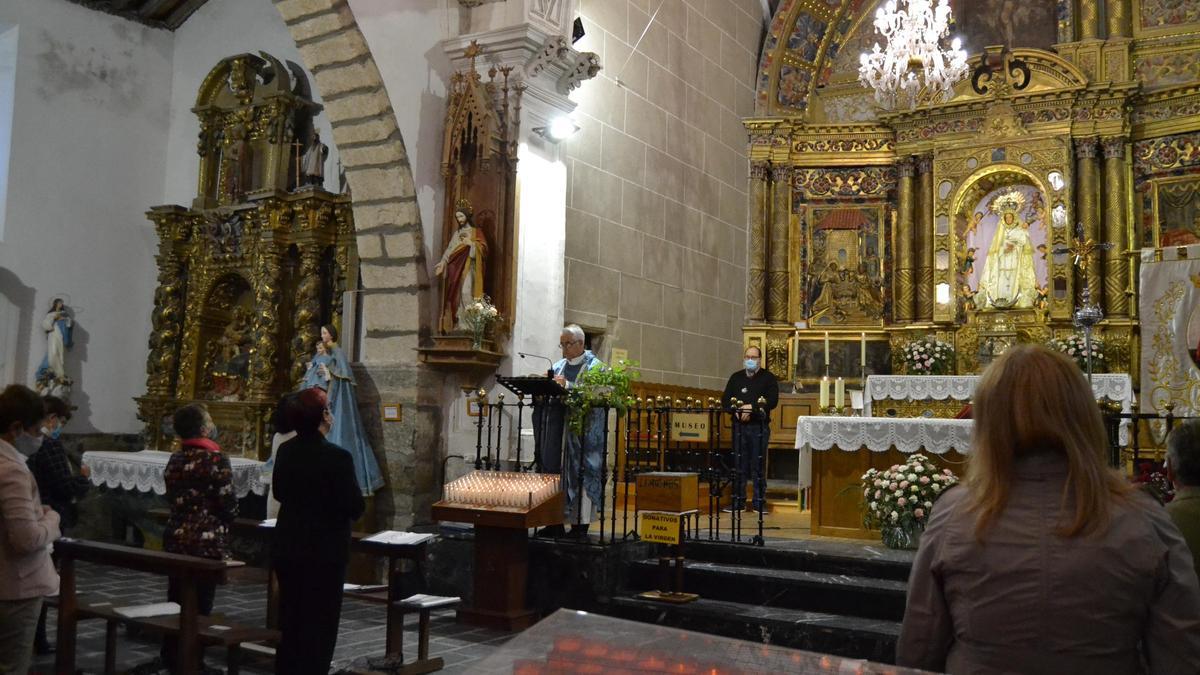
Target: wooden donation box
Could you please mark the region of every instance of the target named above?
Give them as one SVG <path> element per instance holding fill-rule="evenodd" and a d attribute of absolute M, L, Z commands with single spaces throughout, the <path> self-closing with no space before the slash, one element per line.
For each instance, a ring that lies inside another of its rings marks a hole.
<path fill-rule="evenodd" d="M 534 622 L 536 613 L 525 606 L 528 564 L 527 529 L 563 523 L 564 499 L 559 475 L 490 471 L 474 471 L 445 485 L 444 500 L 433 505 L 432 513 L 434 520 L 471 523 L 475 533 L 473 607 L 458 610 L 458 618 L 462 623 L 509 631 L 523 630 Z"/>
<path fill-rule="evenodd" d="M 636 482 L 638 511 L 664 511 L 676 513 L 697 510 L 699 502 L 699 489 L 698 474 L 678 472 L 650 472 L 637 475 Z"/>
<path fill-rule="evenodd" d="M 639 535 L 643 541 L 671 546 L 670 553 L 665 548 L 659 559 L 661 580 L 660 589 L 639 594 L 644 598 L 675 603 L 685 603 L 698 599 L 697 595 L 683 592 L 684 557 L 683 552 L 684 533 L 683 520 L 686 516 L 699 513 L 699 477 L 697 473 L 674 472 L 650 472 L 637 475 L 637 506 L 640 514 Z M 670 561 L 674 559 L 675 569 L 673 583 L 670 567 Z"/>

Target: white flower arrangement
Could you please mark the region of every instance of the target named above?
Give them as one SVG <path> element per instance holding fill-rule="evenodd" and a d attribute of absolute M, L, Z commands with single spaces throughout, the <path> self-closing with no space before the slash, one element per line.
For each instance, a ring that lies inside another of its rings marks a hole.
<path fill-rule="evenodd" d="M 488 296 L 484 295 L 470 303 L 459 308 L 458 312 L 460 321 L 472 334 L 474 347 L 479 348 L 488 328 L 499 319 L 499 313 Z"/>
<path fill-rule="evenodd" d="M 912 539 L 916 531 L 923 530 L 930 517 L 936 499 L 944 491 L 960 481 L 949 469 L 938 470 L 929 458 L 922 454 L 913 454 L 902 464 L 893 465 L 887 470 L 871 469 L 861 476 L 864 502 L 863 526 L 881 530 L 885 546 L 904 549 Z"/>
<path fill-rule="evenodd" d="M 1087 366 L 1088 347 L 1083 336 L 1078 334 L 1074 334 L 1064 338 L 1054 338 L 1047 344 L 1050 348 L 1066 355 L 1074 361 L 1080 368 L 1086 372 Z M 1090 349 L 1093 371 L 1101 370 L 1105 363 L 1106 359 L 1103 342 L 1093 337 Z"/>
<path fill-rule="evenodd" d="M 910 342 L 902 348 L 902 355 L 906 370 L 909 374 L 938 375 L 952 374 L 955 353 L 953 347 L 947 343 L 931 337 L 926 337 L 921 339 Z"/>

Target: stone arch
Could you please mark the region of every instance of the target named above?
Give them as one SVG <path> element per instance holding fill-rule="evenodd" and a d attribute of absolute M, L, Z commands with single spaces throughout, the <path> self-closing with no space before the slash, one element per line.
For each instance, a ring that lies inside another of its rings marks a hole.
<path fill-rule="evenodd" d="M 292 36 L 322 98 L 353 197 L 353 210 L 363 292 L 363 369 L 358 371 L 360 408 L 372 435 L 372 443 L 388 484 L 374 500 L 375 526 L 405 529 L 415 521 L 426 521 L 440 485 L 436 468 L 441 466 L 440 407 L 437 403 L 440 378 L 417 365 L 415 348 L 431 314 L 422 243 L 421 223 L 414 180 L 393 107 L 369 47 L 346 0 L 272 0 Z M 402 406 L 401 423 L 379 423 L 379 408 L 383 400 Z"/>
<path fill-rule="evenodd" d="M 392 105 L 369 47 L 346 0 L 272 0 L 292 35 L 324 103 L 352 194 L 354 218 L 363 290 L 364 354 L 368 362 L 415 362 L 415 349 L 425 311 L 420 217 L 413 176 Z"/>

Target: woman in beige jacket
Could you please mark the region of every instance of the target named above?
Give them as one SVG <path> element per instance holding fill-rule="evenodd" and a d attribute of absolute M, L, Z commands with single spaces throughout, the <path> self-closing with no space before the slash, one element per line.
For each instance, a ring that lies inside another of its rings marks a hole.
<path fill-rule="evenodd" d="M 1162 508 L 1104 465 L 1105 430 L 1091 390 L 1074 362 L 1041 346 L 1020 346 L 1010 350 L 987 369 L 975 393 L 975 429 L 966 480 L 937 501 L 911 572 L 906 612 L 897 652 L 897 664 L 959 675 L 1000 673 L 1118 675 L 1143 673 L 1193 675 L 1200 673 L 1200 590 L 1188 548 Z"/>
<path fill-rule="evenodd" d="M 43 417 L 43 401 L 35 392 L 21 385 L 10 385 L 0 395 L 0 673 L 26 674 L 31 660 L 35 630 L 43 598 L 58 593 L 58 577 L 50 557 L 51 544 L 60 536 L 58 514 L 41 503 L 35 480 L 26 465 L 26 459 L 13 447 L 17 437 L 39 428 Z"/>

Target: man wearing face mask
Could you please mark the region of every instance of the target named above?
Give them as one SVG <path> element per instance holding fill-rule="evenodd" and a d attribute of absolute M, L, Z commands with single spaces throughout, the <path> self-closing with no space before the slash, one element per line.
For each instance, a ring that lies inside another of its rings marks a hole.
<path fill-rule="evenodd" d="M 740 510 L 744 508 L 746 479 L 753 480 L 754 492 L 752 510 L 762 511 L 765 503 L 763 491 L 765 480 L 755 480 L 762 467 L 762 459 L 769 440 L 769 414 L 778 404 L 778 381 L 775 375 L 761 366 L 761 350 L 756 346 L 749 346 L 744 353 L 743 368 L 730 376 L 723 394 L 722 402 L 726 409 L 734 413 L 734 438 L 737 444 L 738 478 L 735 482 L 731 510 Z M 760 398 L 765 399 L 765 404 L 758 404 Z M 735 401 L 743 402 L 739 407 Z"/>
<path fill-rule="evenodd" d="M 60 515 L 60 529 L 65 537 L 78 520 L 78 511 L 76 502 L 88 492 L 90 486 L 88 466 L 81 467 L 79 474 L 74 474 L 65 448 L 60 439 L 61 430 L 71 416 L 71 408 L 67 402 L 57 396 L 45 396 L 44 401 L 46 416 L 40 430 L 43 438 L 40 448 L 28 459 L 28 467 L 37 482 L 42 502 Z M 53 648 L 45 636 L 46 608 L 43 604 L 35 640 L 35 651 L 38 655 L 53 653 Z"/>
<path fill-rule="evenodd" d="M 0 672 L 26 673 L 32 657 L 35 629 L 44 597 L 57 594 L 60 581 L 50 558 L 51 545 L 60 535 L 58 514 L 41 503 L 39 491 L 25 460 L 13 446 L 18 436 L 30 434 L 44 418 L 44 403 L 37 393 L 22 385 L 10 385 L 0 395 Z"/>

